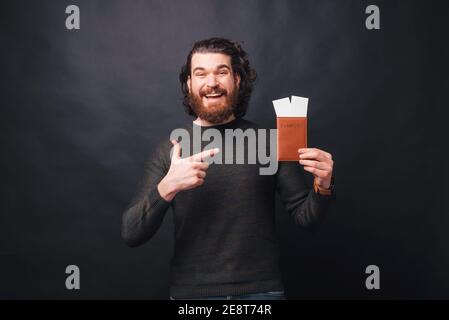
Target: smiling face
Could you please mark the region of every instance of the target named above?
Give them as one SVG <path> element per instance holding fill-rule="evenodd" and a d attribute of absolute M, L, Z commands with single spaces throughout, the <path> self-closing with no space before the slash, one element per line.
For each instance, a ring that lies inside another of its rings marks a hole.
<path fill-rule="evenodd" d="M 196 53 L 192 55 L 191 66 L 191 72 L 187 82 L 189 90 L 189 96 L 190 104 L 198 117 L 211 123 L 219 124 L 233 115 L 233 108 L 237 101 L 240 78 L 238 74 L 233 73 L 230 56 L 220 53 Z"/>

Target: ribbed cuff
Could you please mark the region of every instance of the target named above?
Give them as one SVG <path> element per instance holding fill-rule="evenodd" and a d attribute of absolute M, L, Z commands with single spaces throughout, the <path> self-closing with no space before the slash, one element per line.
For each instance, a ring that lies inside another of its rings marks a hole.
<path fill-rule="evenodd" d="M 170 206 L 170 202 L 167 201 L 163 198 L 161 196 L 156 185 L 149 193 L 148 195 L 148 199 L 150 204 L 150 207 L 154 208 L 156 210 L 166 210 Z"/>
<path fill-rule="evenodd" d="M 312 198 L 316 201 L 320 202 L 324 202 L 329 201 L 336 200 L 336 194 L 334 189 L 332 192 L 332 194 L 328 195 L 324 195 L 317 193 L 313 188 L 310 192 L 312 193 Z"/>

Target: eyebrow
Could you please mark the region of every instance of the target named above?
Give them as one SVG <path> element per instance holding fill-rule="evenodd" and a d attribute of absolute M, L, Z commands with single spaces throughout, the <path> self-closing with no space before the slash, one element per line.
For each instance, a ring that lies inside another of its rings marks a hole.
<path fill-rule="evenodd" d="M 229 70 L 230 71 L 232 71 L 230 67 L 229 66 L 225 64 L 222 64 L 218 66 L 217 65 L 216 69 L 220 69 L 225 68 Z M 204 71 L 206 69 L 202 67 L 197 67 L 193 69 L 192 73 L 193 73 L 198 70 Z"/>

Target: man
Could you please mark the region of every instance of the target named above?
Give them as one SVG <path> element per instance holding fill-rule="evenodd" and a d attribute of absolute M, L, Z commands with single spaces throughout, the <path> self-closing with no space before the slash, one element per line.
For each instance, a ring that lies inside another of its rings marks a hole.
<path fill-rule="evenodd" d="M 162 222 L 168 208 L 172 206 L 175 226 L 175 245 L 174 256 L 171 262 L 171 276 L 170 295 L 172 299 L 284 299 L 284 289 L 279 268 L 279 255 L 274 223 L 275 193 L 279 192 L 287 211 L 297 225 L 306 228 L 314 227 L 322 218 L 330 202 L 334 198 L 331 185 L 333 164 L 331 154 L 315 148 L 299 149 L 300 162 L 281 162 L 275 175 L 259 175 L 258 164 L 210 164 L 204 160 L 209 157 L 223 154 L 226 150 L 211 149 L 202 151 L 191 155 L 190 150 L 182 150 L 179 141 L 168 140 L 160 144 L 153 156 L 147 163 L 143 186 L 123 215 L 122 236 L 129 246 L 137 246 L 146 242 L 155 234 Z M 195 43 L 180 74 L 180 79 L 186 111 L 197 119 L 186 127 L 191 132 L 196 129 L 202 132 L 213 129 L 223 133 L 227 129 L 258 129 L 255 124 L 244 119 L 256 76 L 255 71 L 251 68 L 245 52 L 237 43 L 221 38 L 212 38 Z M 304 170 L 314 175 L 314 189 L 309 189 L 305 183 Z"/>

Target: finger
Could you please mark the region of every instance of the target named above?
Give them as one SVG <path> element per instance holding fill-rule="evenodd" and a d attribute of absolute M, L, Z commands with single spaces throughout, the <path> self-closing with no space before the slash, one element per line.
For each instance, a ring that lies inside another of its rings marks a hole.
<path fill-rule="evenodd" d="M 206 176 L 206 172 L 201 170 L 198 170 L 196 174 L 197 177 L 200 178 L 204 179 Z"/>
<path fill-rule="evenodd" d="M 195 186 L 199 186 L 204 184 L 204 179 L 200 178 L 198 178 L 198 180 L 196 184 L 195 185 Z"/>
<path fill-rule="evenodd" d="M 192 184 L 191 186 L 192 188 L 203 184 L 204 183 L 204 179 L 198 177 L 194 177 L 192 180 Z"/>
<path fill-rule="evenodd" d="M 204 179 L 196 177 L 192 177 L 188 182 L 183 189 L 184 190 L 189 190 L 197 187 L 203 184 L 204 183 Z"/>
<path fill-rule="evenodd" d="M 329 153 L 323 150 L 316 148 L 301 148 L 297 150 L 300 155 L 303 154 L 313 151 L 320 153 L 325 157 L 329 159 L 332 159 L 332 155 Z"/>
<path fill-rule="evenodd" d="M 174 139 L 172 139 L 171 142 L 173 145 L 173 149 L 172 160 L 176 159 L 180 159 L 181 157 L 181 148 L 179 143 Z"/>
<path fill-rule="evenodd" d="M 216 148 L 212 149 L 206 150 L 191 156 L 190 159 L 192 161 L 202 161 L 207 158 L 213 156 L 219 152 L 219 148 Z"/>
<path fill-rule="evenodd" d="M 207 162 L 192 162 L 192 167 L 195 169 L 203 170 L 207 170 L 209 166 L 209 163 Z"/>
<path fill-rule="evenodd" d="M 305 171 L 312 173 L 315 176 L 321 178 L 327 178 L 330 176 L 330 172 L 326 170 L 321 170 L 314 167 L 306 166 L 304 167 L 303 167 Z"/>
<path fill-rule="evenodd" d="M 312 150 L 304 153 L 300 153 L 299 157 L 301 158 L 299 159 L 307 159 L 319 161 L 325 161 L 329 159 L 323 154 L 317 150 Z"/>
<path fill-rule="evenodd" d="M 329 164 L 325 162 L 321 162 L 312 160 L 302 160 L 303 159 L 299 160 L 299 162 L 301 165 L 308 166 L 323 170 L 330 170 L 332 169 L 330 165 Z"/>

